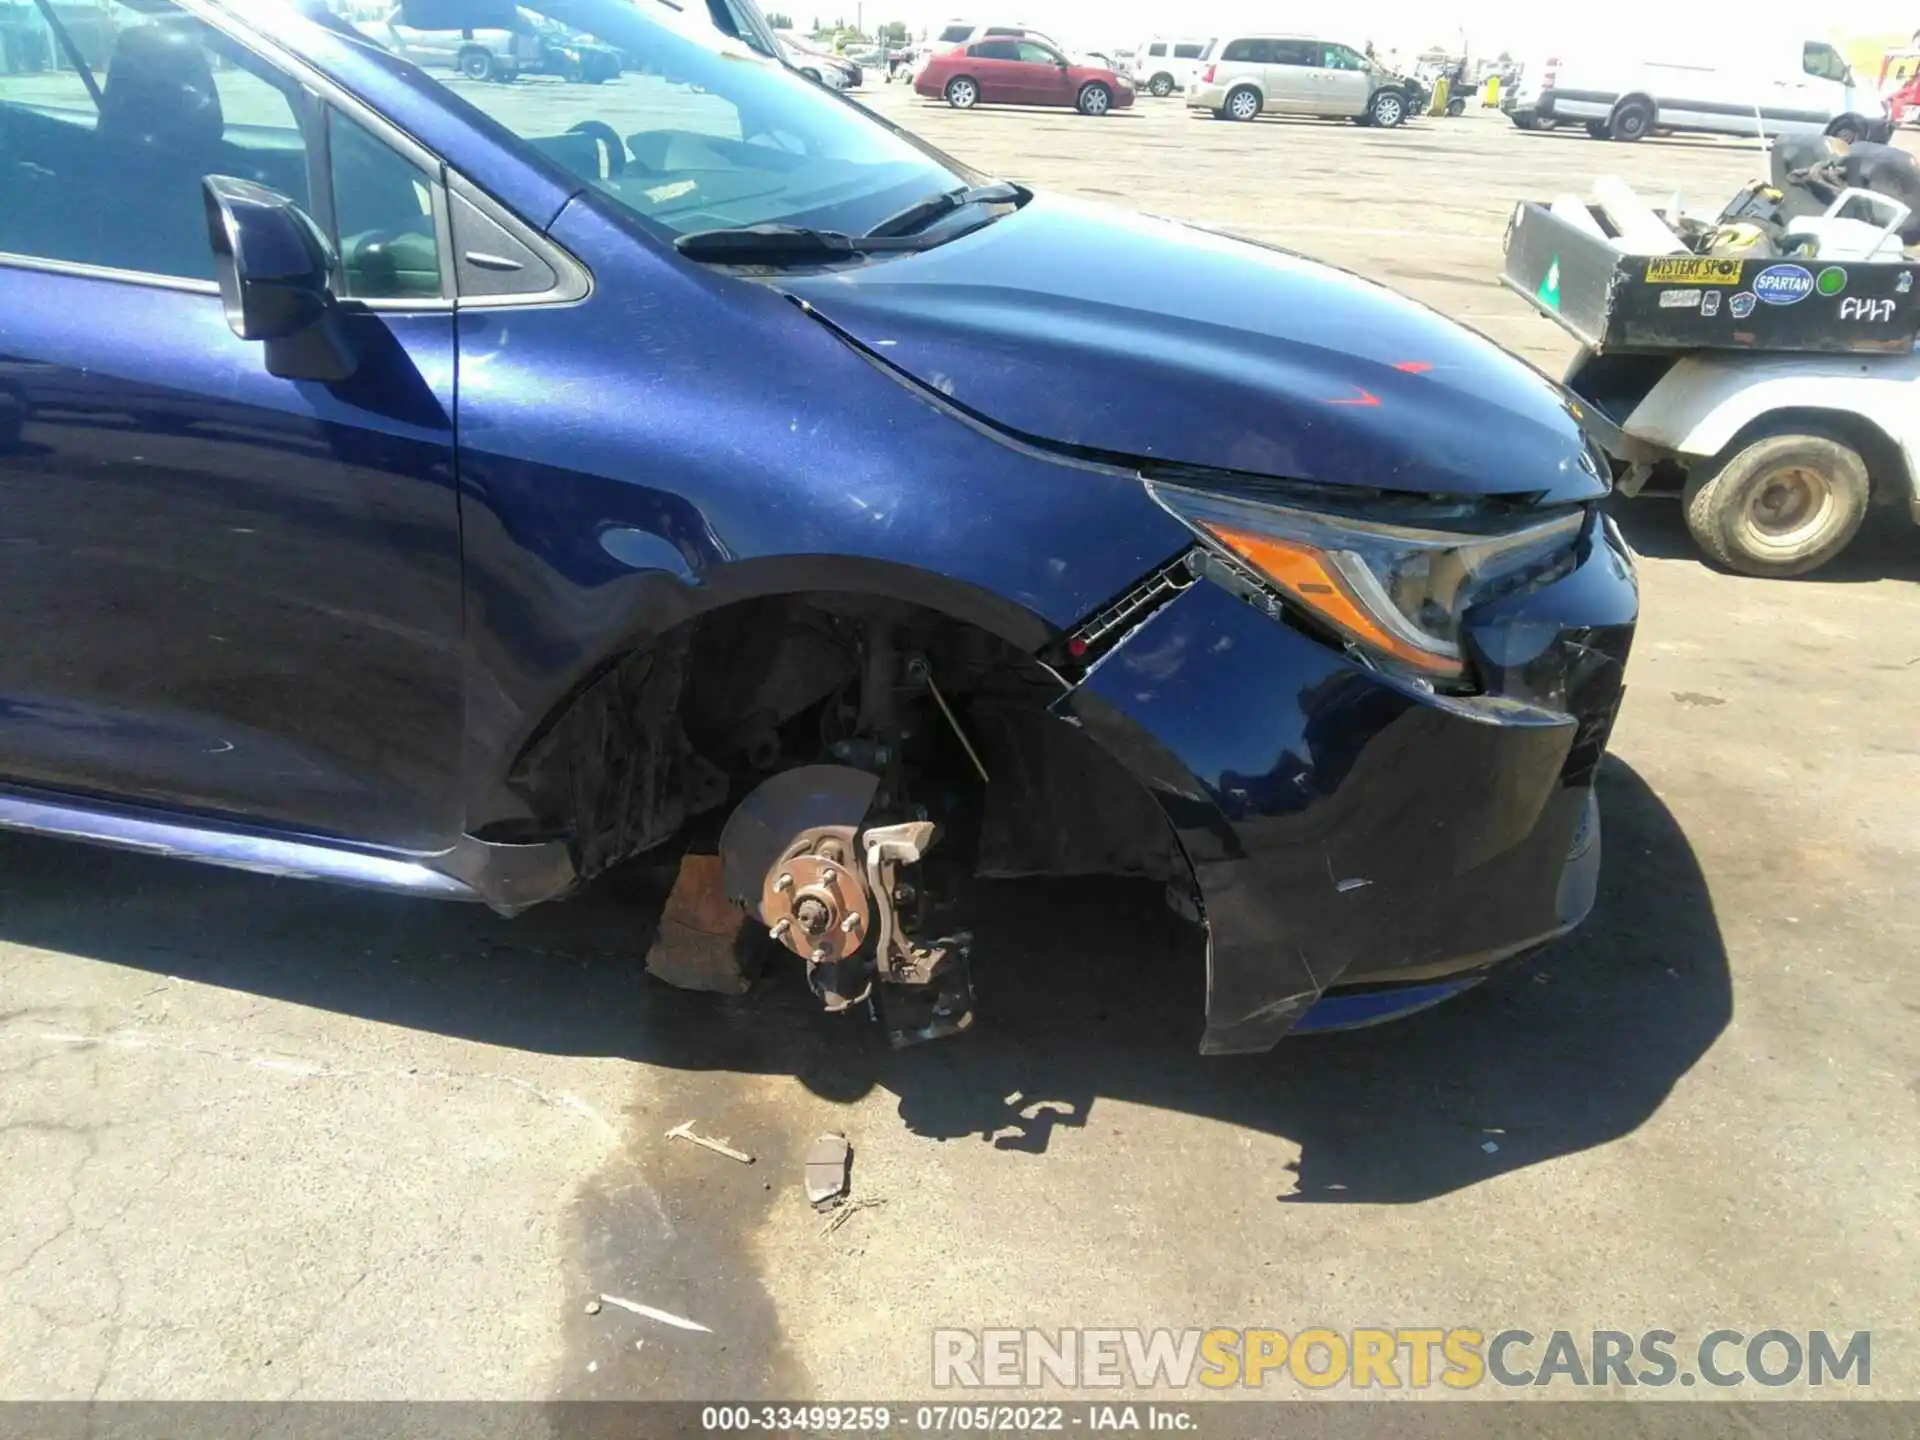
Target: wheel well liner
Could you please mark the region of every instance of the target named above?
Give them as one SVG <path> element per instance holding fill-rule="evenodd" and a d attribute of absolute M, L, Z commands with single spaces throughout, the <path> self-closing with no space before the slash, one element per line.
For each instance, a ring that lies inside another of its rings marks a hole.
<path fill-rule="evenodd" d="M 502 782 L 522 817 L 474 832 L 490 841 L 567 837 L 582 880 L 671 839 L 702 815 L 720 812 L 762 773 L 813 760 L 823 737 L 810 716 L 831 711 L 865 671 L 864 628 L 877 620 L 895 628 L 906 651 L 924 653 L 1000 784 L 985 786 L 980 869 L 997 875 L 1123 873 L 1191 884 L 1191 872 L 1163 812 L 1144 786 L 1087 734 L 1047 711 L 1067 690 L 1066 683 L 1032 655 L 1034 616 L 1017 626 L 975 597 L 966 616 L 923 597 L 952 590 L 936 576 L 915 600 L 885 591 L 849 589 L 846 568 L 834 567 L 835 585 L 761 593 L 699 610 L 595 665 L 520 747 Z M 937 732 L 940 721 L 921 721 L 916 729 Z"/>

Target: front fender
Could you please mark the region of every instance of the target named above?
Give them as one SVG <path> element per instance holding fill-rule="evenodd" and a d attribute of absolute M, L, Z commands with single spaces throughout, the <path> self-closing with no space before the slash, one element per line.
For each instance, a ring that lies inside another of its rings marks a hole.
<path fill-rule="evenodd" d="M 1697 459 L 1716 456 L 1749 425 L 1779 411 L 1826 411 L 1860 418 L 1878 429 L 1903 453 L 1908 475 L 1920 474 L 1920 429 L 1908 419 L 1920 398 L 1920 358 L 1911 355 L 1870 357 L 1790 356 L 1687 357 L 1674 364 L 1632 411 L 1621 427 L 1626 435 L 1658 449 Z"/>

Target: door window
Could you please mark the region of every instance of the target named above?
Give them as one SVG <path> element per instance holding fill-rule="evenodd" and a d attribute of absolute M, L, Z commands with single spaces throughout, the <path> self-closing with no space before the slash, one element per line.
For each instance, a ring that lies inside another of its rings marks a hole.
<path fill-rule="evenodd" d="M 1222 55 L 1223 61 L 1256 64 L 1273 63 L 1273 43 L 1263 39 L 1236 39 L 1227 44 Z"/>
<path fill-rule="evenodd" d="M 44 68 L 0 76 L 0 252 L 186 280 L 215 279 L 201 179 L 224 174 L 265 185 L 315 214 L 314 181 L 330 182 L 345 293 L 364 299 L 441 294 L 436 234 L 429 186 L 418 170 L 358 124 L 310 104 L 293 82 L 248 50 L 173 6 L 105 4 L 59 7 L 60 27 L 46 24 L 46 10 L 31 10 L 49 41 Z M 316 177 L 314 141 L 323 122 L 331 128 L 332 175 Z"/>
<path fill-rule="evenodd" d="M 968 53 L 973 57 L 979 59 L 1012 61 L 1019 59 L 1019 50 L 1016 42 L 1009 40 L 993 40 L 982 42 L 971 47 Z"/>
<path fill-rule="evenodd" d="M 1807 42 L 1803 48 L 1803 69 L 1808 75 L 1845 84 L 1851 84 L 1850 68 L 1844 58 L 1830 45 L 1819 42 Z"/>
<path fill-rule="evenodd" d="M 1291 66 L 1319 67 L 1323 57 L 1323 47 L 1316 43 L 1293 40 L 1278 40 L 1272 42 L 1272 58 L 1268 63 Z"/>
<path fill-rule="evenodd" d="M 1154 42 L 1148 46 L 1147 54 L 1151 57 L 1165 57 L 1167 48 L 1165 42 Z"/>
<path fill-rule="evenodd" d="M 1324 67 L 1337 70 L 1360 71 L 1366 69 L 1366 63 L 1363 57 L 1348 46 L 1336 44 L 1330 44 L 1325 47 L 1323 63 Z"/>
<path fill-rule="evenodd" d="M 306 206 L 309 200 L 307 157 L 288 82 L 202 23 L 171 7 L 138 9 L 116 3 L 60 6 L 56 27 L 41 1 L 29 12 L 44 38 L 45 70 L 0 75 L 0 251 L 183 279 L 214 279 L 200 180 L 213 172 L 263 183 Z"/>
<path fill-rule="evenodd" d="M 1199 43 L 1181 43 L 1174 46 L 1174 58 L 1189 59 L 1198 59 L 1202 57 L 1205 46 Z"/>
<path fill-rule="evenodd" d="M 1054 51 L 1043 45 L 1028 41 L 1021 41 L 1017 48 L 1017 59 L 1027 63 L 1056 66 L 1064 64 L 1064 58 Z"/>

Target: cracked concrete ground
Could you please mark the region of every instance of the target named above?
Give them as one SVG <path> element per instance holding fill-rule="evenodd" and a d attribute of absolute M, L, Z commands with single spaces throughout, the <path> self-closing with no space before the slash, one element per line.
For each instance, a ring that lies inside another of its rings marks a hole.
<path fill-rule="evenodd" d="M 1447 1007 L 1401 1025 L 1225 1062 L 1196 1057 L 1200 957 L 1175 920 L 1127 886 L 1007 887 L 982 922 L 981 1024 L 963 1041 L 892 1055 L 867 1030 L 817 1014 L 786 971 L 740 1001 L 665 992 L 632 962 L 652 922 L 646 895 L 613 890 L 516 920 L 12 838 L 0 841 L 0 1397 L 902 1396 L 929 1391 L 929 1329 L 941 1325 L 1472 1325 L 1493 1328 L 1872 1329 L 1875 1396 L 1920 1397 L 1920 1150 L 1914 877 L 1920 857 L 1920 536 L 1882 524 L 1834 571 L 1803 583 L 1743 582 L 1702 567 L 1670 507 L 1646 501 L 1619 512 L 1643 560 L 1645 618 L 1605 787 L 1607 864 L 1599 910 L 1573 941 Z M 1382 134 L 1314 123 L 1193 123 L 1174 102 L 1103 121 L 1010 112 L 951 113 L 881 88 L 871 102 L 994 172 L 1276 239 L 1403 287 L 1554 370 L 1565 341 L 1492 283 L 1510 201 L 1581 186 L 1602 165 L 1653 191 L 1722 196 L 1753 170 L 1753 156 L 1728 145 L 1524 136 L 1488 116 Z M 824 1128 L 853 1137 L 856 1195 L 885 1200 L 830 1234 L 799 1197 L 799 1156 Z M 663 1137 L 686 1119 L 756 1156 L 748 1167 Z M 590 1300 L 604 1292 L 695 1320 L 711 1333 L 677 1330 Z"/>

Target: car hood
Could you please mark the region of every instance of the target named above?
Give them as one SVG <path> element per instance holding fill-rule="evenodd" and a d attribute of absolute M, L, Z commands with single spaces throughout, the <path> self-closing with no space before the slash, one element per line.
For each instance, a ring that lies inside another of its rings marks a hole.
<path fill-rule="evenodd" d="M 1031 440 L 1153 463 L 1197 466 L 1307 481 L 1445 494 L 1539 494 L 1559 501 L 1596 497 L 1607 490 L 1569 398 L 1552 382 L 1478 335 L 1383 287 L 1299 257 L 1172 222 L 1054 198 L 1035 198 L 1016 213 L 934 249 L 831 272 L 782 276 L 776 283 L 868 351 L 979 417 Z"/>

